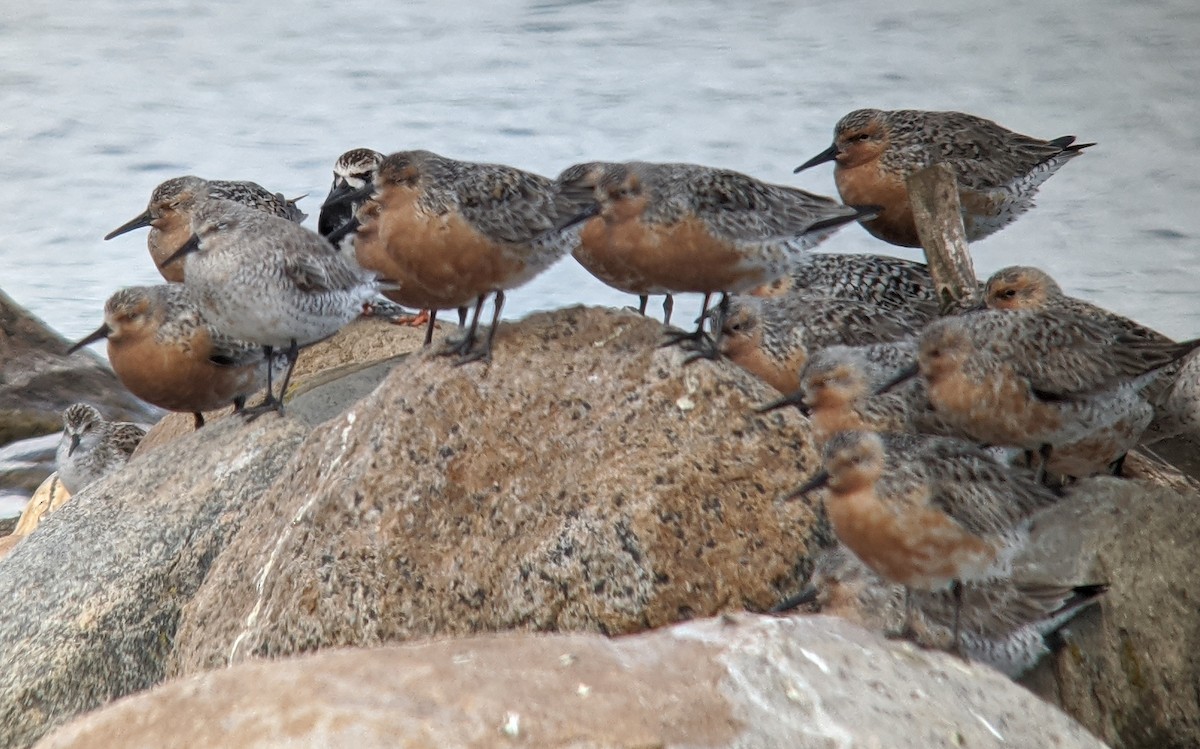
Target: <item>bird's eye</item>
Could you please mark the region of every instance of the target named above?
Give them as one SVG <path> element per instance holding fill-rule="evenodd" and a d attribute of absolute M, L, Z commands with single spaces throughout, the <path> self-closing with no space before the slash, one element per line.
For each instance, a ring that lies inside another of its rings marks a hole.
<path fill-rule="evenodd" d="M 870 139 L 870 135 L 867 133 L 861 133 L 856 135 L 852 140 L 856 142 L 864 142 Z"/>
<path fill-rule="evenodd" d="M 1001 296 L 1006 299 L 1010 299 L 1016 296 L 1016 289 L 1007 289 L 1002 292 Z"/>

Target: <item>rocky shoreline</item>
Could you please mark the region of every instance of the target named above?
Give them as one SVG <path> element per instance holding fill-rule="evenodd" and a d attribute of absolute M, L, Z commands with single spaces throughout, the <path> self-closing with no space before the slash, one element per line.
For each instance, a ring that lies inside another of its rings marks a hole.
<path fill-rule="evenodd" d="M 815 549 L 829 537 L 816 501 L 778 504 L 779 495 L 804 480 L 817 465 L 805 420 L 794 412 L 752 413 L 775 392 L 726 361 L 681 367 L 681 352 L 659 348 L 661 325 L 626 311 L 570 307 L 501 326 L 493 364 L 458 368 L 419 351 L 420 331 L 362 319 L 302 356 L 286 419 L 267 416 L 249 424 L 217 417 L 197 434 L 187 414 L 160 419 L 126 467 L 72 499 L 0 560 L 0 590 L 12 612 L 0 622 L 0 654 L 11 667 L 0 674 L 0 747 L 27 746 L 84 712 L 98 711 L 45 738 L 43 746 L 142 746 L 336 744 L 362 738 L 381 725 L 386 744 L 580 746 L 829 746 L 843 740 L 892 746 L 1036 746 L 1098 746 L 1133 747 L 1195 746 L 1200 740 L 1192 553 L 1200 531 L 1194 483 L 1162 466 L 1152 480 L 1091 479 L 1037 528 L 1030 568 L 1075 579 L 1105 579 L 1112 587 L 1101 604 L 1068 626 L 1065 646 L 1022 680 L 1042 701 L 993 672 L 822 617 L 766 618 L 733 612 L 763 612 L 804 586 Z M 308 681 L 354 685 L 375 707 L 347 708 L 344 686 L 314 695 L 288 687 Z M 254 711 L 291 716 L 267 732 L 254 728 Z M 246 691 L 244 713 L 221 708 L 239 688 Z"/>

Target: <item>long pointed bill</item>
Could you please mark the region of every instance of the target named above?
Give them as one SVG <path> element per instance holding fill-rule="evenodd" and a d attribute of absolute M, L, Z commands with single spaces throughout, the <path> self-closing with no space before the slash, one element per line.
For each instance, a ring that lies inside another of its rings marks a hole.
<path fill-rule="evenodd" d="M 798 173 L 816 165 L 835 159 L 838 153 L 836 142 L 828 148 L 794 169 L 794 173 Z"/>
<path fill-rule="evenodd" d="M 906 367 L 891 379 L 886 382 L 875 391 L 875 394 L 882 394 L 890 391 L 907 381 L 917 376 L 920 371 L 918 363 L 914 363 Z"/>
<path fill-rule="evenodd" d="M 357 216 L 352 216 L 326 237 L 326 240 L 335 247 L 338 247 L 341 241 L 350 234 L 357 232 L 362 225 Z"/>
<path fill-rule="evenodd" d="M 70 442 L 68 448 L 68 457 L 72 455 L 79 446 L 81 441 L 80 435 L 71 435 Z"/>
<path fill-rule="evenodd" d="M 590 204 L 565 221 L 555 226 L 553 231 L 560 232 L 565 231 L 596 216 L 600 213 L 600 208 L 598 204 Z"/>
<path fill-rule="evenodd" d="M 178 250 L 163 261 L 159 267 L 164 268 L 180 259 L 188 254 L 198 251 L 200 248 L 200 242 L 197 235 L 192 234 L 186 243 Z"/>
<path fill-rule="evenodd" d="M 805 496 L 827 485 L 830 479 L 830 474 L 824 470 L 820 470 L 808 481 L 795 489 L 783 497 L 783 501 L 788 501 Z"/>
<path fill-rule="evenodd" d="M 110 335 L 111 330 L 107 324 L 102 324 L 98 329 L 84 338 L 74 344 L 67 350 L 67 354 L 69 355 L 84 347 L 102 339 L 106 338 Z"/>
<path fill-rule="evenodd" d="M 321 207 L 323 210 L 344 204 L 349 203 L 361 198 L 368 198 L 374 193 L 374 186 L 372 182 L 367 182 L 361 187 L 356 189 L 351 187 L 347 184 L 333 187 Z"/>
<path fill-rule="evenodd" d="M 807 416 L 809 411 L 803 401 L 803 391 L 798 391 L 771 402 L 758 406 L 753 410 L 757 413 L 767 413 L 784 407 L 793 405 L 797 407 Z"/>
<path fill-rule="evenodd" d="M 105 235 L 103 240 L 110 240 L 115 237 L 140 228 L 150 226 L 153 219 L 148 208 L 146 211 Z"/>

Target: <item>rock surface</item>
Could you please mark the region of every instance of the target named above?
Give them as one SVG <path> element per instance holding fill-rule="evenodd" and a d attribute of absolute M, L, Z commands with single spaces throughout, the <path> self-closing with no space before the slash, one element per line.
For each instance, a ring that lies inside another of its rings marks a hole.
<path fill-rule="evenodd" d="M 0 446 L 24 438 L 61 431 L 61 411 L 73 403 L 83 401 L 95 406 L 110 420 L 144 422 L 156 420 L 160 412 L 136 398 L 123 387 L 101 358 L 89 352 L 80 352 L 68 357 L 65 351 L 71 344 L 0 292 Z"/>
<path fill-rule="evenodd" d="M 148 747 L 407 747 L 411 749 L 500 746 L 617 748 L 718 747 L 821 749 L 850 746 L 913 749 L 1015 747 L 1098 748 L 1104 746 L 1073 721 L 993 671 L 899 643 L 886 642 L 853 625 L 826 617 L 771 618 L 744 615 L 693 622 L 646 634 L 609 640 L 591 635 L 494 635 L 371 650 L 331 652 L 272 663 L 249 663 L 176 681 L 78 720 L 37 745 L 42 749 L 79 749 L 98 746 Z"/>
<path fill-rule="evenodd" d="M 1179 749 L 1200 747 L 1200 576 L 1195 561 L 1200 544 L 1200 493 L 1183 494 L 1145 484 L 1097 477 L 1081 483 L 1076 500 L 1064 502 L 1040 518 L 1033 539 L 1032 556 L 1040 560 L 1031 568 L 1056 578 L 1108 582 L 1111 586 L 1098 608 L 1086 612 L 1067 628 L 1066 648 L 1021 680 L 1030 688 L 1071 715 L 1112 746 L 1127 749 Z"/>
<path fill-rule="evenodd" d="M 631 313 L 578 308 L 531 316 L 518 327 L 501 328 L 492 365 L 456 367 L 444 358 L 421 354 L 398 364 L 378 390 L 309 436 L 278 483 L 265 493 L 190 605 L 181 624 L 170 672 L 180 675 L 260 656 L 278 656 L 338 645 L 371 645 L 427 636 L 518 629 L 631 632 L 728 609 L 767 609 L 794 587 L 814 532 L 814 511 L 802 501 L 781 509 L 776 498 L 803 480 L 816 463 L 802 418 L 792 412 L 755 416 L 751 407 L 771 397 L 768 388 L 727 362 L 701 362 L 684 369 L 678 349 L 660 349 L 661 325 Z"/>
<path fill-rule="evenodd" d="M 47 518 L 0 561 L 0 596 L 6 603 L 6 615 L 0 618 L 0 676 L 0 747 L 26 746 L 53 726 L 116 697 L 154 685 L 162 679 L 181 608 L 197 588 L 222 548 L 313 427 L 367 393 L 385 375 L 367 361 L 359 372 L 347 373 L 337 381 L 308 387 L 304 397 L 294 400 L 287 419 L 268 416 L 247 425 L 238 420 L 218 421 L 194 433 L 189 415 L 171 415 L 166 420 L 188 424 L 173 441 L 162 439 L 153 452 L 139 452 L 124 468 L 91 486 Z M 396 339 L 387 354 L 419 345 L 420 334 L 391 327 Z M 351 336 L 388 325 L 377 321 L 348 329 Z M 315 368 L 322 359 L 320 346 L 306 353 Z"/>
<path fill-rule="evenodd" d="M 58 479 L 57 471 L 45 479 L 32 496 L 13 531 L 14 536 L 27 536 L 35 530 L 44 518 L 58 509 L 70 499 L 71 495 Z"/>

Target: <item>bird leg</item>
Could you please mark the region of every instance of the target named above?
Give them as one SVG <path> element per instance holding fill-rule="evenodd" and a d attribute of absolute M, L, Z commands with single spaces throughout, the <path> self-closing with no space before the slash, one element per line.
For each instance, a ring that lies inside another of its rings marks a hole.
<path fill-rule="evenodd" d="M 961 631 L 961 611 L 963 599 L 963 586 L 961 581 L 957 579 L 952 582 L 952 591 L 955 608 L 953 628 L 953 652 L 964 660 L 967 660 L 964 649 L 962 646 L 960 637 Z"/>
<path fill-rule="evenodd" d="M 703 328 L 705 316 L 715 321 L 712 325 L 713 333 L 711 339 L 707 336 L 696 341 L 697 350 L 684 359 L 683 365 L 687 365 L 700 359 L 716 360 L 720 358 L 720 346 L 723 325 L 720 323 L 728 316 L 729 300 L 729 294 L 722 292 L 715 316 L 706 312 L 702 314 L 699 324 L 701 332 Z"/>
<path fill-rule="evenodd" d="M 446 345 L 437 354 L 444 356 L 456 356 L 464 357 L 469 354 L 476 340 L 477 328 L 483 305 L 487 296 L 487 292 L 478 296 L 470 326 L 461 338 L 446 341 Z"/>
<path fill-rule="evenodd" d="M 491 362 L 491 354 L 494 340 L 498 327 L 502 308 L 505 300 L 505 296 L 503 290 L 496 290 L 494 300 L 494 310 L 492 320 L 485 343 L 482 348 L 469 352 L 464 353 L 454 366 L 460 366 L 473 361 L 483 360 L 487 362 Z M 478 310 L 475 318 L 478 319 Z"/>
<path fill-rule="evenodd" d="M 198 412 L 193 412 L 194 422 L 194 429 L 198 430 L 205 425 L 205 421 L 202 413 L 197 411 Z"/>
<path fill-rule="evenodd" d="M 667 331 L 665 341 L 659 347 L 665 347 L 673 345 L 680 345 L 697 344 L 701 341 L 708 341 L 709 337 L 704 328 L 709 303 L 711 294 L 705 293 L 703 300 L 700 315 L 697 319 L 697 328 L 693 331 L 688 332 L 682 331 Z"/>
<path fill-rule="evenodd" d="M 673 297 L 671 294 L 667 294 L 664 299 L 662 306 L 664 317 L 663 323 L 665 327 L 670 325 L 670 320 L 673 310 Z"/>
<path fill-rule="evenodd" d="M 285 395 L 298 358 L 299 345 L 297 339 L 292 339 L 286 354 L 287 367 L 277 398 L 272 389 L 272 373 L 273 347 L 264 345 L 264 351 L 268 364 L 268 375 L 267 396 L 259 405 L 243 409 L 239 412 L 249 421 L 253 421 L 263 414 L 273 411 L 277 412 L 280 416 L 284 416 L 284 406 L 283 399 Z"/>

